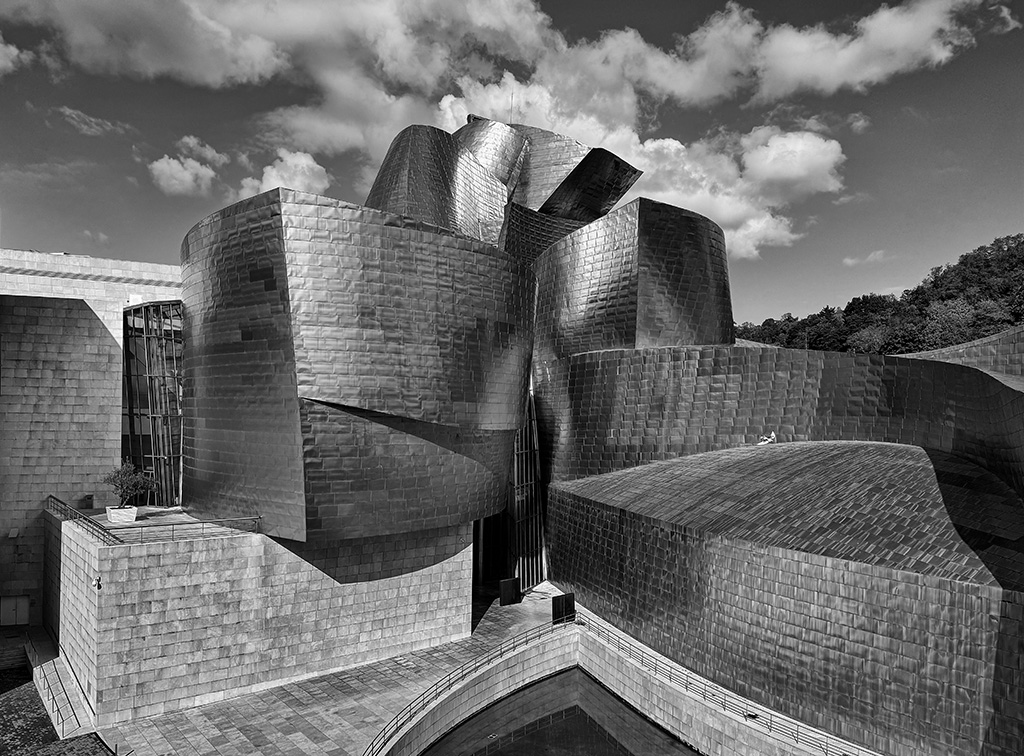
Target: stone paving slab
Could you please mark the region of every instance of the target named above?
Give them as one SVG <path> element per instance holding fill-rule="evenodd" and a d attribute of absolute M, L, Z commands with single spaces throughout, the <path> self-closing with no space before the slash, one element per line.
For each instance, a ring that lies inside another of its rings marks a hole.
<path fill-rule="evenodd" d="M 487 608 L 470 638 L 343 671 L 319 676 L 187 710 L 138 720 L 102 731 L 109 744 L 117 743 L 122 754 L 133 748 L 136 756 L 165 756 L 183 754 L 210 756 L 359 756 L 375 735 L 413 698 L 451 671 L 493 648 L 505 639 L 551 620 L 550 597 L 559 593 L 555 587 L 545 583 L 526 596 L 521 604 L 499 608 L 496 600 Z"/>

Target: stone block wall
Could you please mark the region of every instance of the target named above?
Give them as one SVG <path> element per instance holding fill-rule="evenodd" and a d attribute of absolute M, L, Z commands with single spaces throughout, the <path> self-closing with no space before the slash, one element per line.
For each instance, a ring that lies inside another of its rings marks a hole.
<path fill-rule="evenodd" d="M 75 506 L 92 493 L 101 505 L 109 496 L 100 478 L 117 464 L 121 449 L 121 351 L 100 318 L 81 300 L 0 296 L 0 485 L 0 534 L 4 548 L 0 549 L 0 591 L 6 595 L 30 595 L 30 624 L 42 623 L 42 588 L 44 539 L 42 515 L 47 495 L 53 494 Z M 8 538 L 11 529 L 18 529 L 16 538 Z"/>
<path fill-rule="evenodd" d="M 100 478 L 119 463 L 121 450 L 122 308 L 130 302 L 175 299 L 179 296 L 179 272 L 176 266 L 4 249 L 0 251 L 0 429 L 0 530 L 4 546 L 0 551 L 0 595 L 30 596 L 30 624 L 42 623 L 43 537 L 42 513 L 49 493 L 76 507 L 86 494 L 94 494 L 96 504 L 115 503 Z M 14 539 L 7 537 L 14 528 L 19 532 Z"/>
<path fill-rule="evenodd" d="M 305 556 L 321 562 L 328 574 L 264 535 L 246 533 L 215 538 L 104 546 L 79 533 L 76 525 L 65 523 L 61 559 L 61 637 L 70 665 L 82 682 L 99 726 L 186 708 L 276 685 L 287 681 L 352 666 L 469 636 L 472 568 L 471 525 L 459 526 L 443 533 L 395 537 L 391 543 L 352 541 L 336 543 Z M 92 576 L 100 575 L 102 590 L 91 587 Z"/>
<path fill-rule="evenodd" d="M 65 522 L 61 524 L 60 591 L 59 603 L 61 655 L 81 687 L 83 696 L 92 714 L 96 715 L 100 673 L 96 665 L 100 635 L 99 621 L 102 601 L 107 597 L 92 584 L 95 577 L 105 578 L 101 555 L 102 544 L 79 525 L 72 522 Z"/>

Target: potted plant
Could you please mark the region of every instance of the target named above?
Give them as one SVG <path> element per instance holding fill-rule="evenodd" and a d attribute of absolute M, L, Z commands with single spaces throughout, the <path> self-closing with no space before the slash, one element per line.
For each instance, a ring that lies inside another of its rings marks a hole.
<path fill-rule="evenodd" d="M 137 507 L 128 504 L 138 496 L 156 490 L 157 485 L 152 476 L 136 468 L 132 462 L 126 459 L 119 468 L 115 468 L 103 478 L 103 483 L 111 486 L 118 497 L 119 503 L 117 507 L 106 507 L 108 521 L 114 523 L 134 522 L 137 516 Z"/>

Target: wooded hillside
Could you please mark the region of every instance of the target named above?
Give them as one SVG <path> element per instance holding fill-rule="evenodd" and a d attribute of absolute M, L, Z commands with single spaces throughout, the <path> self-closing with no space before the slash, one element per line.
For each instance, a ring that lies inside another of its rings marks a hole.
<path fill-rule="evenodd" d="M 1024 232 L 998 239 L 961 256 L 957 263 L 934 268 L 916 288 L 905 290 L 902 296 L 869 294 L 854 298 L 843 309 L 827 307 L 802 319 L 787 313 L 777 319 L 769 318 L 759 325 L 744 323 L 737 326 L 736 337 L 781 346 L 822 350 L 893 354 L 928 350 L 959 344 L 993 334 L 1024 322 Z"/>

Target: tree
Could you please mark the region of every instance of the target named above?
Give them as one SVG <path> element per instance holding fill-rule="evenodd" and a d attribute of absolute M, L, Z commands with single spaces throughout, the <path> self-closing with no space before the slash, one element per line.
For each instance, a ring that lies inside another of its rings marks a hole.
<path fill-rule="evenodd" d="M 140 495 L 156 490 L 157 486 L 156 482 L 149 474 L 137 469 L 130 460 L 125 459 L 120 467 L 114 469 L 105 476 L 102 482 L 112 487 L 119 500 L 118 507 L 122 508 L 128 506 L 128 502 Z"/>

